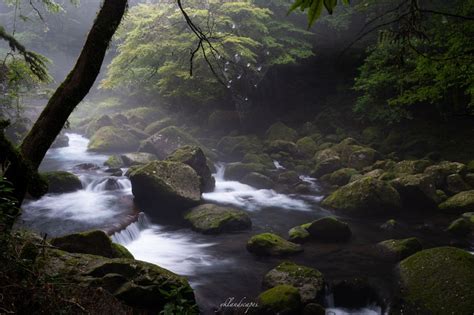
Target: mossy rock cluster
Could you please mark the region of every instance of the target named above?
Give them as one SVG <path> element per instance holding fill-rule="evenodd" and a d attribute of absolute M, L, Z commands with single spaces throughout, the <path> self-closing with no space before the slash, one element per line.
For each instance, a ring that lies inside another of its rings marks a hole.
<path fill-rule="evenodd" d="M 466 237 L 470 235 L 474 230 L 474 212 L 466 212 L 468 213 L 463 213 L 460 217 L 456 219 L 448 226 L 447 231 L 457 237 Z"/>
<path fill-rule="evenodd" d="M 192 209 L 186 213 L 184 218 L 189 222 L 194 230 L 206 234 L 217 234 L 227 232 L 239 231 L 249 229 L 252 224 L 251 220 L 248 214 L 244 211 L 212 204 L 203 204 Z"/>
<path fill-rule="evenodd" d="M 410 238 L 402 239 L 392 239 L 380 242 L 377 246 L 381 253 L 388 258 L 396 260 L 402 260 L 407 257 L 421 250 L 422 250 L 422 245 L 418 239 L 414 237 Z"/>
<path fill-rule="evenodd" d="M 290 285 L 298 289 L 301 298 L 301 302 L 305 304 L 318 301 L 323 298 L 324 287 L 325 283 L 322 273 L 315 269 L 306 266 L 298 265 L 292 262 L 284 262 L 268 272 L 264 277 L 263 281 L 263 285 L 265 289 L 273 288 L 279 285 Z"/>
<path fill-rule="evenodd" d="M 48 184 L 48 193 L 63 193 L 72 192 L 77 190 L 82 189 L 82 184 L 79 178 L 75 175 L 71 173 L 64 171 L 54 171 L 48 172 L 41 173 L 41 176 L 46 179 L 46 181 Z"/>
<path fill-rule="evenodd" d="M 398 210 L 401 206 L 400 194 L 389 184 L 380 180 L 368 177 L 353 182 L 340 188 L 323 200 L 322 205 L 350 215 L 359 216 L 383 215 Z"/>
<path fill-rule="evenodd" d="M 450 247 L 439 247 L 421 251 L 401 261 L 398 269 L 399 271 L 401 290 L 399 295 L 400 301 L 392 307 L 394 313 L 413 314 L 472 314 L 474 311 L 474 256 L 468 252 L 461 249 Z"/>
<path fill-rule="evenodd" d="M 156 265 L 131 259 L 117 258 L 112 259 L 93 255 L 85 254 L 68 253 L 60 250 L 48 249 L 44 255 L 38 255 L 38 266 L 41 266 L 40 271 L 53 278 L 60 278 L 71 283 L 76 283 L 87 288 L 101 288 L 119 300 L 133 308 L 137 313 L 159 313 L 169 304 L 179 305 L 189 314 L 197 314 L 198 312 L 193 292 L 186 279 Z"/>
<path fill-rule="evenodd" d="M 92 137 L 88 145 L 88 150 L 98 152 L 109 152 L 130 151 L 134 151 L 138 148 L 139 142 L 135 136 L 129 132 L 120 128 L 112 126 L 106 126 L 99 129 Z"/>
<path fill-rule="evenodd" d="M 55 238 L 50 241 L 52 245 L 62 250 L 72 253 L 79 253 L 95 255 L 111 258 L 134 258 L 133 256 L 126 248 L 119 244 L 113 243 L 110 238 L 105 232 L 98 230 L 77 233 Z"/>
<path fill-rule="evenodd" d="M 163 214 L 164 211 L 170 211 L 174 209 L 179 209 L 184 210 L 199 203 L 201 194 L 199 177 L 195 171 L 189 166 L 183 163 L 168 161 L 154 161 L 142 166 L 132 168 L 128 175 L 132 185 L 132 192 L 138 204 L 153 212 L 158 211 L 154 214 Z"/>
<path fill-rule="evenodd" d="M 114 121 L 107 115 L 103 115 L 93 120 L 87 125 L 86 132 L 86 136 L 88 137 L 92 137 L 97 131 L 103 127 L 108 126 L 114 126 Z"/>
<path fill-rule="evenodd" d="M 170 118 L 165 118 L 158 120 L 151 123 L 144 129 L 144 132 L 150 135 L 152 135 L 167 127 L 171 126 L 174 124 L 174 120 Z"/>
<path fill-rule="evenodd" d="M 438 207 L 442 212 L 447 213 L 454 213 L 459 214 L 465 212 L 474 212 L 474 190 L 467 191 L 461 192 L 451 197 L 439 205 Z"/>
<path fill-rule="evenodd" d="M 283 256 L 295 254 L 302 252 L 303 248 L 299 245 L 288 241 L 277 235 L 270 233 L 264 233 L 253 236 L 247 243 L 247 250 L 252 253 L 256 255 L 263 256 Z"/>

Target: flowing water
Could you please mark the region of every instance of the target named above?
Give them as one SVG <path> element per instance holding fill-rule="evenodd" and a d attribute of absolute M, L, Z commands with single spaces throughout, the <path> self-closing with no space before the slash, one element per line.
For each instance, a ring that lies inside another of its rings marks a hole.
<path fill-rule="evenodd" d="M 230 205 L 248 211 L 253 223 L 252 230 L 222 235 L 202 235 L 180 225 L 154 223 L 142 213 L 138 215 L 133 205 L 130 183 L 126 177 L 110 177 L 102 169 L 84 170 L 75 166 L 81 163 L 94 163 L 101 166 L 108 156 L 87 152 L 88 139 L 75 134 L 68 134 L 70 147 L 49 149 L 40 170 L 65 170 L 78 174 L 83 184 L 83 189 L 75 192 L 62 194 L 48 194 L 38 200 L 25 202 L 20 224 L 37 231 L 53 236 L 96 228 L 116 232 L 112 236 L 113 240 L 126 246 L 137 259 L 154 263 L 188 278 L 195 291 L 197 300 L 204 314 L 212 314 L 214 309 L 230 298 L 250 300 L 261 292 L 262 276 L 282 260 L 271 257 L 255 257 L 246 251 L 245 244 L 252 235 L 263 232 L 272 232 L 285 237 L 291 227 L 331 214 L 319 206 L 322 195 L 316 181 L 303 175 L 300 179 L 310 184 L 312 189 L 312 195 L 285 195 L 271 190 L 259 189 L 234 181 L 226 181 L 223 176 L 224 164 L 217 167 L 215 190 L 202 196 L 208 202 Z M 379 227 L 383 221 L 361 221 L 344 218 L 351 226 L 354 236 L 350 242 L 342 244 L 311 243 L 304 246 L 305 252 L 290 259 L 295 262 L 317 268 L 324 274 L 327 280 L 339 280 L 356 276 L 368 278 L 380 291 L 381 296 L 390 296 L 392 264 L 374 259 L 372 244 L 388 238 L 408 236 L 417 236 L 415 232 L 400 228 L 396 235 L 382 231 Z M 375 305 L 358 310 L 347 310 L 334 306 L 333 300 L 329 294 L 326 305 L 333 314 L 381 314 L 381 308 Z M 275 167 L 282 167 L 276 162 Z"/>

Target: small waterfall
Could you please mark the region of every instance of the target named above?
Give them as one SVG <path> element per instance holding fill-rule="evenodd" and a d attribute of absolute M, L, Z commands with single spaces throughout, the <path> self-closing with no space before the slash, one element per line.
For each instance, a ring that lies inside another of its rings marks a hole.
<path fill-rule="evenodd" d="M 138 215 L 137 220 L 133 223 L 129 224 L 126 228 L 118 232 L 114 233 L 111 237 L 113 242 L 125 245 L 140 237 L 140 232 L 150 226 L 149 220 L 143 212 Z"/>
<path fill-rule="evenodd" d="M 98 177 L 93 177 L 85 175 L 80 175 L 80 179 L 85 190 L 91 192 L 99 192 L 117 190 L 124 190 L 126 191 L 131 189 L 131 181 L 127 178 L 105 177 L 96 178 Z"/>

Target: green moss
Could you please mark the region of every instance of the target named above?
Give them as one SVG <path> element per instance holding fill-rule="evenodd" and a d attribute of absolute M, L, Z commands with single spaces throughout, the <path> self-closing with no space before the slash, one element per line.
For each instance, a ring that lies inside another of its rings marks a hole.
<path fill-rule="evenodd" d="M 48 185 L 48 192 L 53 193 L 63 193 L 70 192 L 78 190 L 82 188 L 82 184 L 79 178 L 75 175 L 71 173 L 63 171 L 55 171 L 51 172 L 45 172 L 40 174 L 47 181 Z"/>
<path fill-rule="evenodd" d="M 120 168 L 124 166 L 124 164 L 122 158 L 118 155 L 111 155 L 104 163 L 104 165 L 109 167 L 110 168 Z"/>
<path fill-rule="evenodd" d="M 464 237 L 470 234 L 474 227 L 473 221 L 474 217 L 474 216 L 469 219 L 462 217 L 455 220 L 448 226 L 447 231 L 458 237 Z"/>
<path fill-rule="evenodd" d="M 123 246 L 123 245 L 115 243 L 112 243 L 111 245 L 114 253 L 114 257 L 117 258 L 123 258 L 134 259 L 134 257 L 128 250 L 128 249 Z"/>
<path fill-rule="evenodd" d="M 403 259 L 421 250 L 422 250 L 422 246 L 420 242 L 417 238 L 413 237 L 409 238 L 397 240 L 394 239 L 388 240 L 378 243 L 378 245 L 384 252 L 397 258 L 398 259 Z"/>
<path fill-rule="evenodd" d="M 308 240 L 310 237 L 310 235 L 306 228 L 301 225 L 299 226 L 297 226 L 290 229 L 288 233 L 289 237 L 289 240 L 292 242 L 301 243 Z"/>
<path fill-rule="evenodd" d="M 332 174 L 327 174 L 323 176 L 322 180 L 332 185 L 342 186 L 347 184 L 351 180 L 352 176 L 358 174 L 358 171 L 352 168 L 343 168 L 331 173 Z"/>
<path fill-rule="evenodd" d="M 258 298 L 259 306 L 267 312 L 272 312 L 275 314 L 284 312 L 288 312 L 291 314 L 296 313 L 301 307 L 301 299 L 297 288 L 289 285 L 279 285 L 260 294 Z"/>
<path fill-rule="evenodd" d="M 291 141 L 295 141 L 297 137 L 297 133 L 294 129 L 290 128 L 283 123 L 282 122 L 278 122 L 270 126 L 266 132 L 266 138 L 268 141 L 281 140 Z"/>
<path fill-rule="evenodd" d="M 251 163 L 264 165 L 266 168 L 270 168 L 274 167 L 273 162 L 273 161 L 269 155 L 264 153 L 258 154 L 260 153 L 246 153 L 243 159 L 244 164 L 245 163 Z"/>
<path fill-rule="evenodd" d="M 449 247 L 439 247 L 421 251 L 407 258 L 401 262 L 399 266 L 402 291 L 401 292 L 402 304 L 406 314 L 411 312 L 431 314 L 472 314 L 474 311 L 474 256 L 466 251 L 457 248 Z"/>
<path fill-rule="evenodd" d="M 96 255 L 111 258 L 133 258 L 133 256 L 127 249 L 120 245 L 112 242 L 105 232 L 97 230 L 96 230 L 72 234 L 52 239 L 51 243 L 55 246 L 65 251 L 73 253 L 80 253 Z"/>
<path fill-rule="evenodd" d="M 302 302 L 305 303 L 313 302 L 322 297 L 324 288 L 324 279 L 322 274 L 317 270 L 306 266 L 298 265 L 292 262 L 283 262 L 266 274 L 263 281 L 263 287 L 268 288 L 275 287 L 279 285 L 291 285 L 298 289 Z"/>
<path fill-rule="evenodd" d="M 474 211 L 474 190 L 467 191 L 461 192 L 451 197 L 442 203 L 438 206 L 441 211 L 451 213 L 461 213 L 465 212 Z"/>
<path fill-rule="evenodd" d="M 153 161 L 143 166 L 133 169 L 128 175 L 132 184 L 132 192 L 135 197 L 135 201 L 146 207 L 156 208 L 156 200 L 160 200 L 160 210 L 164 209 L 171 210 L 177 207 L 183 209 L 197 204 L 200 200 L 200 182 L 197 173 L 189 166 L 183 163 L 168 161 Z"/>
<path fill-rule="evenodd" d="M 86 130 L 86 134 L 88 137 L 92 137 L 100 128 L 107 126 L 114 126 L 113 120 L 107 115 L 103 115 L 91 121 L 88 125 Z"/>
<path fill-rule="evenodd" d="M 469 172 L 474 173 L 474 160 L 469 161 L 466 165 L 468 173 Z"/>
<path fill-rule="evenodd" d="M 318 149 L 318 147 L 315 141 L 311 137 L 307 136 L 298 140 L 296 143 L 297 148 L 299 153 L 301 153 L 304 157 L 311 158 L 315 153 Z"/>
<path fill-rule="evenodd" d="M 148 134 L 151 135 L 156 133 L 165 128 L 170 126 L 174 124 L 174 122 L 171 118 L 167 117 L 160 120 L 155 121 L 151 123 L 146 127 L 144 131 Z"/>
<path fill-rule="evenodd" d="M 215 234 L 225 232 L 243 230 L 247 229 L 251 227 L 251 220 L 247 213 L 241 210 L 209 204 L 204 204 L 190 210 L 184 217 L 192 226 L 196 230 L 205 234 Z"/>
<path fill-rule="evenodd" d="M 113 126 L 107 126 L 99 129 L 92 137 L 88 145 L 88 150 L 92 151 L 101 152 L 128 151 L 135 151 L 138 147 L 139 143 L 137 138 L 127 131 Z"/>
<path fill-rule="evenodd" d="M 345 213 L 361 216 L 367 215 L 384 214 L 401 208 L 401 204 L 400 197 L 397 191 L 387 183 L 370 177 L 363 178 L 340 188 L 323 200 L 322 205 L 328 207 L 338 210 Z"/>
<path fill-rule="evenodd" d="M 248 241 L 247 246 L 248 251 L 257 255 L 274 255 L 279 256 L 284 255 L 295 254 L 303 251 L 300 245 L 287 241 L 279 236 L 271 233 L 263 233 L 254 236 Z"/>
<path fill-rule="evenodd" d="M 433 163 L 427 160 L 405 160 L 395 164 L 392 169 L 393 172 L 399 174 L 415 174 L 422 173 L 426 168 L 432 164 Z"/>

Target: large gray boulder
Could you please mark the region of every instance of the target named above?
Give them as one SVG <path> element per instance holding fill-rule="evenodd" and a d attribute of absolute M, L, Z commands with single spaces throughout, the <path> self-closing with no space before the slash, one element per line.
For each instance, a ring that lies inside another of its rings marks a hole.
<path fill-rule="evenodd" d="M 153 209 L 160 212 L 168 210 L 177 209 L 184 210 L 199 203 L 201 194 L 199 178 L 196 172 L 189 166 L 183 163 L 168 161 L 154 161 L 140 167 L 135 167 L 130 171 L 129 176 L 132 186 L 132 192 L 138 205 L 143 206 L 148 209 Z"/>

